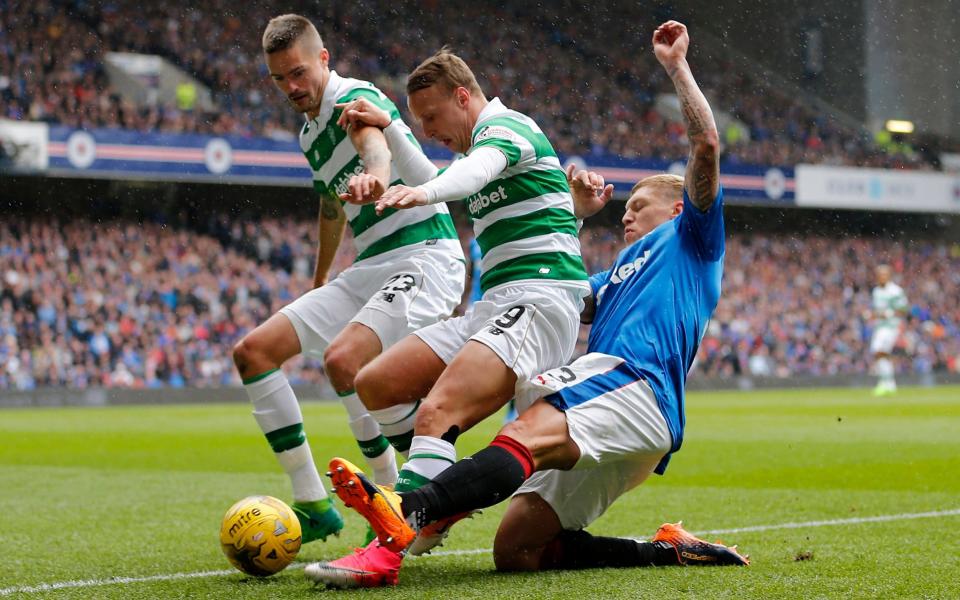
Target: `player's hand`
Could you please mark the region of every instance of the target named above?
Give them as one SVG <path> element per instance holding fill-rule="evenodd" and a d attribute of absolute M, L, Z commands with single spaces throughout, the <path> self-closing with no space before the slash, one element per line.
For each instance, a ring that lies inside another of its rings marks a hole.
<path fill-rule="evenodd" d="M 374 175 L 367 173 L 361 173 L 350 178 L 347 185 L 347 192 L 339 196 L 341 200 L 360 205 L 372 203 L 380 198 L 387 188 L 386 184 L 379 178 Z"/>
<path fill-rule="evenodd" d="M 605 184 L 604 178 L 596 172 L 582 170 L 575 173 L 576 166 L 570 163 L 566 170 L 566 175 L 573 199 L 575 216 L 579 219 L 583 219 L 595 215 L 607 204 L 612 197 L 614 189 L 613 184 Z"/>
<path fill-rule="evenodd" d="M 427 204 L 427 194 L 421 187 L 409 187 L 401 185 L 391 186 L 391 187 L 384 192 L 376 202 L 376 212 L 379 216 L 386 208 L 395 208 L 399 209 L 410 208 L 417 206 L 422 206 Z"/>
<path fill-rule="evenodd" d="M 664 23 L 658 27 L 653 36 L 653 44 L 655 55 L 660 64 L 669 71 L 685 61 L 689 43 L 689 37 L 686 26 L 676 21 L 671 20 Z"/>
<path fill-rule="evenodd" d="M 337 124 L 346 131 L 350 127 L 374 126 L 383 129 L 390 125 L 391 119 L 389 114 L 366 99 L 359 98 L 350 102 L 335 104 L 334 109 L 342 109 L 342 113 L 338 119 Z"/>

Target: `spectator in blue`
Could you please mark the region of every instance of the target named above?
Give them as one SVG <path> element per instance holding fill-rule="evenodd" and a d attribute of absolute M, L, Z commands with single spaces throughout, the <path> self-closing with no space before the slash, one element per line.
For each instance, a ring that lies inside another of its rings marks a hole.
<path fill-rule="evenodd" d="M 467 300 L 467 306 L 471 305 L 482 297 L 480 285 L 481 271 L 481 251 L 475 237 L 471 237 L 469 244 L 469 254 L 471 265 L 471 282 L 470 293 Z"/>

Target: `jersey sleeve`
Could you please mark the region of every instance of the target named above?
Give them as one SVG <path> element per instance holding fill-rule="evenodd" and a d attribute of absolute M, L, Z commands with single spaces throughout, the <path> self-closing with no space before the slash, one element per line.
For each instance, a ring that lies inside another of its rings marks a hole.
<path fill-rule="evenodd" d="M 488 125 L 481 127 L 475 136 L 470 152 L 482 147 L 490 147 L 501 151 L 507 159 L 507 167 L 516 166 L 524 155 L 524 147 L 531 144 L 520 135 L 505 125 Z"/>
<path fill-rule="evenodd" d="M 383 110 L 389 114 L 392 121 L 399 120 L 401 116 L 395 104 L 384 94 L 377 89 L 372 87 L 362 87 L 351 90 L 341 97 L 337 99 L 337 103 L 341 104 L 361 98 L 365 99 L 375 106 Z M 338 108 L 337 114 L 340 113 Z"/>
<path fill-rule="evenodd" d="M 592 293 L 596 295 L 600 288 L 608 282 L 610 270 L 606 270 L 595 274 L 589 277 L 589 281 Z"/>
<path fill-rule="evenodd" d="M 436 177 L 438 173 L 438 169 L 423 152 L 420 146 L 413 137 L 405 123 L 400 119 L 396 119 L 387 127 L 383 131 L 389 149 L 391 153 L 391 161 L 402 183 L 413 186 L 425 183 Z"/>
<path fill-rule="evenodd" d="M 689 198 L 685 188 L 683 192 L 683 198 L 684 208 L 678 218 L 679 230 L 682 236 L 692 242 L 698 253 L 704 260 L 712 262 L 720 260 L 725 250 L 725 229 L 723 217 L 723 190 L 721 186 L 715 200 L 709 209 L 705 212 L 696 207 Z"/>
<path fill-rule="evenodd" d="M 600 302 L 604 289 L 609 282 L 610 269 L 606 271 L 600 272 L 589 277 L 589 282 L 594 299 L 597 304 Z"/>
<path fill-rule="evenodd" d="M 462 199 L 477 193 L 485 186 L 496 178 L 506 167 L 506 160 L 502 154 L 493 149 L 489 149 L 478 152 L 472 152 L 464 158 L 454 161 L 443 173 L 432 180 L 420 186 L 426 194 L 428 203 L 447 202 Z"/>

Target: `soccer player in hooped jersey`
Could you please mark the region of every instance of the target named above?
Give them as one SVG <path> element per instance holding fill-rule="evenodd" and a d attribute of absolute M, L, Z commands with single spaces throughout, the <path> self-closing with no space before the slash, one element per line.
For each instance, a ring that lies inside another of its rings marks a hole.
<path fill-rule="evenodd" d="M 696 84 L 686 60 L 689 38 L 684 25 L 671 21 L 660 26 L 653 36 L 654 53 L 673 81 L 687 127 L 691 148 L 685 176 L 658 175 L 641 180 L 632 190 L 623 219 L 626 246 L 609 270 L 591 277 L 592 295 L 584 316 L 593 319 L 587 354 L 565 367 L 550 369 L 518 385 L 519 420 L 505 426 L 488 447 L 447 469 L 418 489 L 399 493 L 376 486 L 346 460 L 334 459 L 331 464 L 338 494 L 368 519 L 386 546 L 396 550 L 431 523 L 513 497 L 495 538 L 494 557 L 498 570 L 516 570 L 663 565 L 745 565 L 749 562 L 734 549 L 697 539 L 678 524 L 663 524 L 650 542 L 594 536 L 582 529 L 599 517 L 619 496 L 643 482 L 652 472 L 663 473 L 671 454 L 680 449 L 684 428 L 684 381 L 719 297 L 724 253 L 723 193 L 719 185 L 718 136 L 710 107 Z M 572 177 L 572 186 L 579 214 L 594 214 L 610 194 L 598 174 L 581 172 Z"/>
<path fill-rule="evenodd" d="M 391 156 L 382 132 L 375 128 L 343 130 L 337 123 L 341 112 L 335 105 L 361 97 L 388 113 L 396 129 L 410 135 L 393 103 L 369 82 L 342 77 L 328 68 L 329 54 L 314 26 L 305 17 L 287 14 L 270 20 L 263 35 L 264 55 L 272 80 L 306 119 L 299 141 L 313 173 L 314 186 L 320 197 L 319 243 L 313 288 L 245 336 L 234 349 L 234 360 L 254 409 L 253 414 L 293 485 L 294 509 L 302 525 L 304 544 L 340 531 L 344 523 L 322 484 L 307 443 L 299 403 L 280 366 L 291 357 L 303 353 L 323 359 L 326 373 L 348 412 L 350 427 L 378 482 L 392 485 L 397 475 L 395 453 L 354 392 L 354 377 L 361 367 L 405 335 L 451 314 L 461 299 L 465 274 L 464 258 L 451 217 L 444 205 L 423 207 L 413 211 L 384 211 L 378 215 L 373 206 L 343 205 L 340 194 L 367 195 L 367 191 L 349 183 L 352 176 L 362 172 L 385 185 L 402 182 L 391 175 Z M 353 265 L 332 280 L 327 277 L 346 224 L 351 227 L 358 256 Z M 412 152 L 419 150 L 411 140 Z"/>
<path fill-rule="evenodd" d="M 879 380 L 873 392 L 875 396 L 895 394 L 897 389 L 895 378 L 895 368 L 892 357 L 892 352 L 900 332 L 901 320 L 907 309 L 907 300 L 902 288 L 891 280 L 892 269 L 886 264 L 876 267 L 877 286 L 872 290 L 872 309 L 874 330 L 871 339 L 870 350 L 875 360 L 874 367 Z"/>
<path fill-rule="evenodd" d="M 549 141 L 532 119 L 509 109 L 497 98 L 487 101 L 468 66 L 445 48 L 422 63 L 407 78 L 409 105 L 427 135 L 463 156 L 441 174 L 428 160 L 412 165 L 403 137 L 384 130 L 397 164 L 411 170 L 409 180 L 416 187 L 394 186 L 381 193 L 376 210 L 413 209 L 465 198 L 481 253 L 481 298 L 462 316 L 437 323 L 409 336 L 362 369 L 355 381 L 361 399 L 393 441 L 404 433 L 412 437 L 409 447 L 396 447 L 410 454 L 397 479 L 397 490 L 408 491 L 428 482 L 456 461 L 454 444 L 458 435 L 505 405 L 514 396 L 516 383 L 569 360 L 574 349 L 584 297 L 590 288 L 581 257 L 575 213 L 567 178 Z M 358 553 L 333 562 L 309 565 L 305 573 L 314 581 L 346 586 L 396 584 L 401 555 L 374 543 Z M 441 540 L 449 520 L 441 528 L 423 532 L 410 553 L 422 553 Z M 353 112 L 375 112 L 363 101 L 345 107 L 344 118 L 358 129 L 366 120 L 350 121 Z M 373 119 L 375 125 L 386 126 L 385 120 Z M 359 174 L 355 183 L 371 179 Z"/>

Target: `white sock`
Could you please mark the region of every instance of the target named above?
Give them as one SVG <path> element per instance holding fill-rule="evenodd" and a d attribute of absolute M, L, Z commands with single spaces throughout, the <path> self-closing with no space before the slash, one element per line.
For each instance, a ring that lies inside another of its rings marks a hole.
<path fill-rule="evenodd" d="M 380 426 L 374 418 L 368 413 L 366 408 L 355 393 L 339 397 L 347 410 L 349 418 L 349 426 L 368 464 L 372 470 L 373 480 L 380 485 L 394 485 L 398 476 L 396 457 L 394 450 L 390 445 L 386 437 L 382 435 Z"/>
<path fill-rule="evenodd" d="M 305 440 L 300 446 L 276 454 L 278 460 L 290 478 L 293 490 L 293 498 L 295 502 L 308 502 L 321 500 L 328 497 L 327 492 L 316 468 L 308 442 Z"/>
<path fill-rule="evenodd" d="M 879 358 L 876 363 L 876 369 L 880 382 L 889 385 L 895 385 L 895 378 L 894 380 L 895 371 L 893 363 L 889 358 Z"/>
<path fill-rule="evenodd" d="M 456 462 L 456 452 L 453 444 L 442 439 L 426 436 L 415 436 L 410 447 L 410 457 L 401 470 L 398 479 L 397 488 L 401 491 L 406 491 L 417 488 L 434 478 Z"/>
<path fill-rule="evenodd" d="M 271 446 L 279 462 L 290 478 L 293 489 L 294 501 L 314 501 L 326 498 L 327 494 L 315 465 L 303 429 L 303 419 L 299 404 L 289 383 L 282 371 L 276 370 L 248 380 L 244 387 L 254 407 L 253 415 Z"/>
<path fill-rule="evenodd" d="M 393 447 L 405 457 L 409 455 L 410 446 L 413 436 L 415 416 L 421 402 L 416 402 L 397 405 L 383 409 L 369 411 L 370 415 L 379 423 L 381 431 Z"/>

